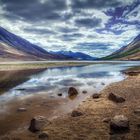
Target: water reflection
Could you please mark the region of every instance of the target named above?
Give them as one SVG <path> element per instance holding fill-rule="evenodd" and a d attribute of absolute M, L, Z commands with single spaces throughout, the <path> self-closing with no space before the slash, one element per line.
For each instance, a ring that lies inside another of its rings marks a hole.
<path fill-rule="evenodd" d="M 10 89 L 23 83 L 29 80 L 30 79 L 29 76 L 33 74 L 37 74 L 45 70 L 43 69 L 37 70 L 33 69 L 35 70 L 25 70 L 13 71 L 15 70 L 11 71 L 0 71 L 0 94 L 2 94 Z M 18 89 L 21 90 L 23 89 Z"/>
<path fill-rule="evenodd" d="M 0 74 L 1 78 L 0 85 L 0 89 L 1 93 L 5 93 L 4 94 L 0 96 L 0 100 L 5 100 L 7 101 L 12 99 L 13 98 L 19 98 L 25 97 L 31 95 L 42 94 L 42 93 L 47 95 L 51 97 L 58 97 L 58 93 L 63 93 L 61 98 L 65 98 L 68 97 L 68 88 L 72 86 L 76 87 L 81 94 L 83 90 L 87 90 L 91 93 L 100 91 L 102 88 L 109 84 L 113 82 L 116 82 L 121 80 L 125 77 L 124 76 L 121 72 L 123 70 L 127 68 L 135 66 L 140 65 L 140 63 L 138 62 L 120 62 L 122 63 L 101 64 L 97 64 L 85 66 L 75 67 L 52 68 L 45 70 L 30 70 L 20 71 L 1 72 Z M 72 99 L 76 98 L 80 98 L 78 97 L 80 96 L 72 98 Z"/>

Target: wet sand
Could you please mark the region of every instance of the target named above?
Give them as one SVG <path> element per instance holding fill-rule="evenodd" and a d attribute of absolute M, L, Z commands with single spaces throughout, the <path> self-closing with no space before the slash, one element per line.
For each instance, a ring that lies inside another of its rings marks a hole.
<path fill-rule="evenodd" d="M 77 109 L 83 113 L 83 115 L 78 117 L 71 117 L 71 113 L 66 114 L 62 114 L 61 117 L 51 119 L 51 123 L 44 130 L 49 136 L 49 140 L 104 140 L 138 140 L 140 137 L 140 129 L 138 126 L 140 123 L 140 116 L 134 114 L 134 110 L 140 105 L 140 74 L 135 76 L 130 76 L 122 82 L 115 83 L 108 86 L 102 91 L 100 93 L 101 97 L 97 99 L 94 99 L 91 97 L 81 103 Z M 26 104 L 30 106 L 28 103 L 33 103 L 31 107 L 29 112 L 16 112 L 17 106 L 12 106 L 17 114 L 17 117 L 12 118 L 12 116 L 9 116 L 10 121 L 6 118 L 7 121 L 3 122 L 3 126 L 4 125 L 10 126 L 8 122 L 14 122 L 10 125 L 13 127 L 12 131 L 7 132 L 7 136 L 3 136 L 6 138 L 22 140 L 38 140 L 38 134 L 34 134 L 28 131 L 27 129 L 29 125 L 29 118 L 33 117 L 32 115 L 36 116 L 37 115 L 41 115 L 47 116 L 49 111 L 49 106 L 44 108 L 45 102 L 41 110 L 36 106 L 40 105 L 40 101 L 47 99 L 39 99 L 37 102 L 35 99 L 32 101 L 28 101 Z M 118 134 L 112 134 L 110 130 L 109 124 L 102 121 L 106 118 L 112 119 L 111 118 L 118 114 L 122 114 L 128 117 L 130 124 L 130 130 L 128 133 Z M 123 103 L 119 103 L 117 104 L 107 99 L 109 93 L 111 92 L 119 95 L 127 100 Z M 62 104 L 62 98 L 59 102 L 55 102 L 55 106 L 61 102 Z M 22 121 L 24 122 L 22 128 Z M 4 139 L 1 136 L 0 139 Z M 26 115 L 22 114 L 26 113 Z M 49 120 L 49 115 L 48 118 Z"/>

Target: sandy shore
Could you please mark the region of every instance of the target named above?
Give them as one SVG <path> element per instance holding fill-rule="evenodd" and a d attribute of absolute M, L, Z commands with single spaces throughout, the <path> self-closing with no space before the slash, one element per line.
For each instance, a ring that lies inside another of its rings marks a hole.
<path fill-rule="evenodd" d="M 49 140 L 104 140 L 139 140 L 140 136 L 140 127 L 137 126 L 140 125 L 140 117 L 139 115 L 134 113 L 135 109 L 140 106 L 140 75 L 136 75 L 134 76 L 130 76 L 126 79 L 124 81 L 112 84 L 104 89 L 100 94 L 102 95 L 97 99 L 94 99 L 91 97 L 85 101 L 81 103 L 77 109 L 77 110 L 83 113 L 84 114 L 78 117 L 73 117 L 72 118 L 71 113 L 55 119 L 50 122 L 52 123 L 48 125 L 44 130 L 48 135 L 49 136 Z M 106 123 L 102 120 L 107 119 L 112 119 L 115 115 L 119 115 L 121 114 L 127 116 L 129 120 L 130 124 L 130 131 L 126 133 L 119 134 L 111 133 L 110 128 L 110 122 Z M 25 131 L 19 130 L 11 133 L 9 132 L 8 136 L 4 136 L 4 138 L 8 138 L 19 140 L 38 140 L 38 133 L 35 134 L 30 132 L 27 130 Z M 107 95 L 111 92 L 125 98 L 125 102 L 121 103 L 113 103 L 115 102 L 109 100 Z M 2 136 L 1 139 L 3 139 Z"/>

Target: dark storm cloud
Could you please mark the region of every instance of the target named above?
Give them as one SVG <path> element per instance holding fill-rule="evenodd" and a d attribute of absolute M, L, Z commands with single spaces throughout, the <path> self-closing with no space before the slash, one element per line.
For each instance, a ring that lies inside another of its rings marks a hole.
<path fill-rule="evenodd" d="M 62 27 L 57 30 L 63 33 L 70 33 L 78 31 L 78 29 L 76 28 L 70 28 Z"/>
<path fill-rule="evenodd" d="M 101 23 L 103 21 L 99 18 L 93 17 L 95 18 L 86 18 L 76 19 L 75 21 L 76 25 L 81 26 L 89 27 L 90 28 L 99 26 Z"/>
<path fill-rule="evenodd" d="M 41 0 L 1 0 L 1 1 L 4 6 L 3 9 L 9 13 L 9 15 L 13 15 L 16 16 L 21 17 L 26 20 L 33 21 L 48 20 L 46 19 L 52 20 L 56 19 L 60 19 L 61 15 L 60 16 L 59 11 L 66 9 L 66 2 L 63 0 L 54 0 L 44 1 L 42 4 Z"/>
<path fill-rule="evenodd" d="M 55 34 L 55 32 L 48 29 L 43 29 L 29 28 L 25 28 L 22 30 L 35 34 L 42 34 L 40 35 L 47 34 L 45 35 L 50 34 L 48 35 L 52 34 Z"/>
<path fill-rule="evenodd" d="M 92 8 L 96 8 L 99 9 L 99 8 L 114 7 L 118 6 L 122 3 L 117 1 L 118 0 L 73 0 L 72 3 L 72 7 L 75 9 Z"/>
<path fill-rule="evenodd" d="M 61 36 L 59 37 L 64 41 L 73 41 L 78 39 L 79 38 L 83 37 L 85 35 L 78 33 L 73 33 L 71 34 L 64 34 Z"/>
<path fill-rule="evenodd" d="M 103 50 L 107 50 L 108 48 L 111 44 L 100 43 L 96 43 L 92 42 L 94 43 L 91 42 L 89 43 L 78 43 L 76 47 L 75 45 L 75 49 L 83 48 L 81 49 L 84 50 L 90 50 L 94 49 L 97 50 L 95 49 Z"/>

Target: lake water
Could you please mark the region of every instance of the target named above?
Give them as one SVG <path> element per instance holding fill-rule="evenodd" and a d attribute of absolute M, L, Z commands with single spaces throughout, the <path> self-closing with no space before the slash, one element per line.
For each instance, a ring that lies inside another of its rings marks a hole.
<path fill-rule="evenodd" d="M 44 96 L 46 95 L 51 98 L 61 98 L 57 96 L 59 95 L 57 94 L 62 93 L 62 98 L 68 98 L 68 88 L 72 86 L 78 89 L 79 93 L 82 93 L 83 89 L 88 91 L 88 93 L 92 94 L 101 90 L 107 85 L 111 83 L 120 81 L 124 79 L 125 77 L 126 76 L 121 73 L 121 71 L 135 66 L 140 66 L 140 62 L 136 62 L 134 61 L 132 62 L 116 62 L 114 63 L 96 64 L 85 66 L 81 66 L 53 68 L 46 69 L 40 70 L 36 70 L 12 71 L 0 72 L 1 80 L 0 85 L 1 91 L 0 100 L 0 104 L 16 99 L 22 99 L 34 96 L 38 94 L 42 94 Z"/>

